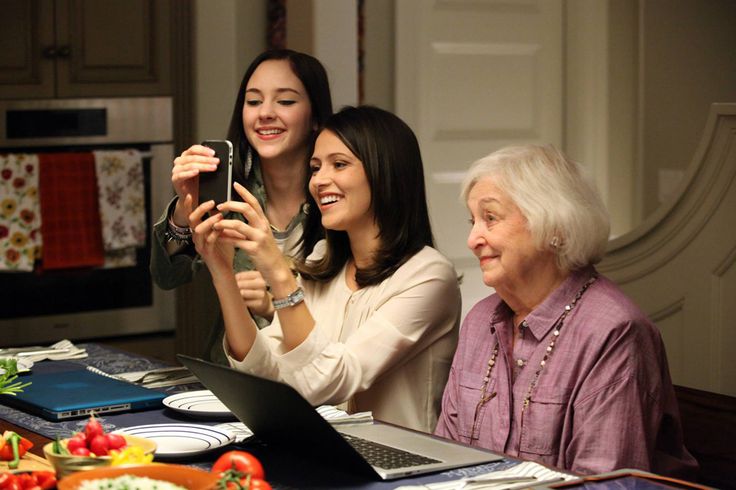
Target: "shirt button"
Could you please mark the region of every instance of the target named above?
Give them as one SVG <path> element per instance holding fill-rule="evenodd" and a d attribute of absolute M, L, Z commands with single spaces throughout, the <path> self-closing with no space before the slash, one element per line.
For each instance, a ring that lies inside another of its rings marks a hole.
<path fill-rule="evenodd" d="M 517 359 L 516 364 L 517 362 L 517 366 L 522 367 L 524 366 L 525 362 L 523 359 Z"/>

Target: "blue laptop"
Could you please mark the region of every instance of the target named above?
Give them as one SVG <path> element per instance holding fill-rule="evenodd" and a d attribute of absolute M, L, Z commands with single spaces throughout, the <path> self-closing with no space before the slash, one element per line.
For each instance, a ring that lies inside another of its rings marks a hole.
<path fill-rule="evenodd" d="M 166 394 L 130 383 L 94 373 L 85 369 L 76 369 L 63 371 L 34 373 L 22 376 L 22 382 L 30 381 L 31 385 L 26 387 L 16 396 L 0 396 L 0 403 L 55 421 L 84 417 L 92 413 L 96 414 L 133 411 L 151 409 L 160 407 Z"/>

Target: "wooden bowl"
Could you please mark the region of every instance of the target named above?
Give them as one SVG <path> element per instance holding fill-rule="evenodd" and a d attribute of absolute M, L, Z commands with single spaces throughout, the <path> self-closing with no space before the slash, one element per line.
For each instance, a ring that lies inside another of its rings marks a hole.
<path fill-rule="evenodd" d="M 131 475 L 165 481 L 181 486 L 189 490 L 209 490 L 215 488 L 219 476 L 197 468 L 182 465 L 153 463 L 148 465 L 126 466 L 111 466 L 93 469 L 88 471 L 74 473 L 58 481 L 58 490 L 76 490 L 83 481 L 108 478 L 113 478 L 124 475 Z"/>
<path fill-rule="evenodd" d="M 53 466 L 59 479 L 76 472 L 91 470 L 91 469 L 110 466 L 111 460 L 111 456 L 90 457 L 67 455 L 61 455 L 53 453 L 53 441 L 44 445 L 43 450 L 45 457 Z M 137 446 L 143 448 L 145 454 L 153 454 L 157 447 L 155 442 L 145 438 L 122 434 L 128 446 Z M 60 442 L 65 445 L 68 439 L 62 439 Z"/>

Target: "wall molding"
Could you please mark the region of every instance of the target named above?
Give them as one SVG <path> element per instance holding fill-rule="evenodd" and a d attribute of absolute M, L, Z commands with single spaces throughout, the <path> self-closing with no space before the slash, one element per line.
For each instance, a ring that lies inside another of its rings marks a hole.
<path fill-rule="evenodd" d="M 712 105 L 703 136 L 687 171 L 677 191 L 653 214 L 632 231 L 611 241 L 606 254 L 598 269 L 619 284 L 626 293 L 636 301 L 655 323 L 661 323 L 662 335 L 670 357 L 673 380 L 680 385 L 736 396 L 736 379 L 732 376 L 736 365 L 736 310 L 733 299 L 736 289 L 736 228 L 733 223 L 736 206 L 736 103 Z"/>
<path fill-rule="evenodd" d="M 642 278 L 666 264 L 683 251 L 708 222 L 723 201 L 733 182 L 736 171 L 733 158 L 736 147 L 736 104 L 712 104 L 703 136 L 689 167 L 678 189 L 659 209 L 631 231 L 611 241 L 601 270 L 622 284 Z"/>

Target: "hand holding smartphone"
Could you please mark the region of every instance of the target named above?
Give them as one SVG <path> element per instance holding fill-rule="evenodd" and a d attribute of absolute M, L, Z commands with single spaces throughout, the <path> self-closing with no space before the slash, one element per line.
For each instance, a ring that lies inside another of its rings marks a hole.
<path fill-rule="evenodd" d="M 231 200 L 232 182 L 233 148 L 231 141 L 225 140 L 205 140 L 202 145 L 211 148 L 215 151 L 215 157 L 219 159 L 219 163 L 216 170 L 209 172 L 200 172 L 199 177 L 199 204 L 206 202 L 210 200 L 214 200 L 216 205 Z"/>

